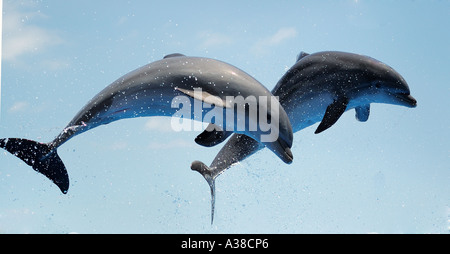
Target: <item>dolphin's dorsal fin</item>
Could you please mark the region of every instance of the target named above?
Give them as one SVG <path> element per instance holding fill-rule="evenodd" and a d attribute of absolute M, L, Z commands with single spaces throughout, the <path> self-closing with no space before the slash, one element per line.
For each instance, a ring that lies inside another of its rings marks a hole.
<path fill-rule="evenodd" d="M 370 112 L 370 104 L 366 104 L 368 105 L 359 106 L 355 108 L 355 115 L 357 120 L 361 122 L 366 122 L 368 120 Z"/>
<path fill-rule="evenodd" d="M 200 134 L 195 138 L 195 142 L 200 145 L 207 147 L 211 147 L 221 143 L 222 142 L 228 138 L 233 132 L 231 131 L 227 131 L 223 130 L 218 126 L 212 123 L 210 123 L 206 129 Z"/>
<path fill-rule="evenodd" d="M 315 133 L 316 134 L 320 133 L 335 124 L 340 117 L 345 111 L 347 107 L 349 101 L 348 98 L 344 97 L 340 97 L 337 99 L 331 104 L 327 107 L 326 111 L 321 123 L 320 124 L 316 130 Z"/>
<path fill-rule="evenodd" d="M 300 61 L 301 59 L 309 55 L 308 53 L 302 51 L 302 52 L 299 53 L 297 57 L 296 62 Z"/>
<path fill-rule="evenodd" d="M 172 53 L 174 54 L 170 54 L 163 57 L 163 59 L 175 57 L 185 57 L 185 55 L 178 53 Z"/>
<path fill-rule="evenodd" d="M 232 107 L 228 105 L 227 105 L 226 101 L 221 98 L 218 96 L 213 95 L 207 92 L 200 89 L 196 90 L 195 88 L 192 90 L 185 89 L 176 87 L 175 90 L 177 90 L 193 98 L 209 104 L 214 105 L 218 107 Z"/>

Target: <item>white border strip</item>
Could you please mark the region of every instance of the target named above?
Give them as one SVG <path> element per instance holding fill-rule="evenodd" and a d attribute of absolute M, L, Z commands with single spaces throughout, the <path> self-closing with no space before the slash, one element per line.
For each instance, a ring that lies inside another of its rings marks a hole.
<path fill-rule="evenodd" d="M 1 90 L 1 76 L 2 70 L 1 66 L 2 60 L 2 32 L 3 25 L 2 27 L 3 15 L 3 0 L 0 0 L 0 119 L 1 117 L 1 95 L 2 97 Z"/>

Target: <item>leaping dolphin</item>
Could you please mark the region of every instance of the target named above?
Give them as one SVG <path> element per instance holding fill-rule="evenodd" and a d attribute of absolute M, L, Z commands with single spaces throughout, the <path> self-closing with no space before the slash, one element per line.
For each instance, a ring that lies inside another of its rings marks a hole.
<path fill-rule="evenodd" d="M 288 114 L 294 133 L 321 121 L 315 132 L 317 134 L 331 127 L 345 111 L 355 109 L 357 120 L 364 122 L 368 120 L 371 103 L 382 103 L 398 105 L 409 107 L 416 107 L 417 102 L 410 94 L 410 90 L 404 78 L 392 68 L 385 64 L 370 57 L 351 53 L 330 51 L 311 54 L 300 52 L 296 62 L 282 77 L 272 91 L 274 96 L 279 96 L 279 102 Z M 194 161 L 191 165 L 191 169 L 199 172 L 207 179 L 208 183 L 212 182 L 227 169 L 262 149 L 264 145 L 246 136 L 234 133 L 229 140 L 219 152 L 209 167 L 199 161 Z"/>
<path fill-rule="evenodd" d="M 222 104 L 222 110 L 227 111 L 227 96 L 234 97 L 239 95 L 245 98 L 249 96 L 261 96 L 272 97 L 271 93 L 256 80 L 243 71 L 227 63 L 213 59 L 197 57 L 189 57 L 179 54 L 173 54 L 165 57 L 161 60 L 143 66 L 121 77 L 105 88 L 88 102 L 74 117 L 53 141 L 46 143 L 41 143 L 30 140 L 13 138 L 0 139 L 0 146 L 21 159 L 39 173 L 43 174 L 57 185 L 63 193 L 67 193 L 69 186 L 68 174 L 64 165 L 57 153 L 59 147 L 73 137 L 96 127 L 122 119 L 128 118 L 150 116 L 172 116 L 179 110 L 172 105 L 173 99 L 183 95 L 192 103 L 198 102 L 217 106 Z M 279 134 L 276 140 L 265 142 L 261 140 L 263 132 L 259 128 L 255 131 L 249 129 L 239 130 L 235 129 L 229 130 L 229 122 L 224 121 L 212 131 L 208 129 L 197 137 L 196 142 L 203 145 L 215 145 L 207 140 L 217 141 L 219 135 L 223 140 L 234 132 L 247 135 L 263 143 L 285 162 L 290 163 L 293 158 L 290 149 L 292 145 L 293 132 L 287 115 L 276 99 L 276 104 L 269 104 L 259 103 L 258 109 L 265 109 L 267 119 L 278 118 L 278 126 L 271 125 L 270 128 L 276 128 Z M 278 107 L 278 115 L 273 115 L 270 107 Z M 201 120 L 208 110 L 201 110 Z M 199 116 L 191 115 L 191 119 L 199 120 Z M 198 93 L 195 89 L 202 89 Z M 212 121 L 211 124 L 219 124 Z"/>

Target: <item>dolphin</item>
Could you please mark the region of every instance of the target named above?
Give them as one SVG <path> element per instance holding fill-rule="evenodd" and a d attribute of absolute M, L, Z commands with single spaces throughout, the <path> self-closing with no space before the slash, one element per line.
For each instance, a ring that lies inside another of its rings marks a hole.
<path fill-rule="evenodd" d="M 188 57 L 181 54 L 173 54 L 165 56 L 162 60 L 153 62 L 128 73 L 118 79 L 105 88 L 90 100 L 73 118 L 54 140 L 48 143 L 42 143 L 30 140 L 14 138 L 8 138 L 0 139 L 0 147 L 21 159 L 36 171 L 44 175 L 57 185 L 64 194 L 69 190 L 69 179 L 67 171 L 56 151 L 59 147 L 73 137 L 96 127 L 110 123 L 121 119 L 150 116 L 172 116 L 179 110 L 172 104 L 180 97 L 187 98 L 190 103 L 198 102 L 213 105 L 224 111 L 231 110 L 228 105 L 227 96 L 272 96 L 271 92 L 249 75 L 238 68 L 224 62 L 212 59 L 199 57 Z M 262 109 L 269 114 L 266 118 L 279 118 L 278 126 L 270 126 L 277 129 L 279 134 L 276 140 L 264 142 L 260 139 L 264 132 L 259 129 L 254 131 L 247 128 L 240 130 L 226 128 L 231 125 L 224 120 L 218 127 L 216 122 L 211 120 L 210 125 L 205 131 L 196 138 L 196 143 L 207 146 L 215 145 L 221 135 L 223 140 L 234 132 L 247 135 L 262 142 L 286 163 L 291 163 L 293 158 L 291 150 L 293 134 L 288 116 L 276 99 L 274 104 L 258 103 L 258 109 Z M 278 107 L 277 115 L 273 115 L 270 107 Z M 201 110 L 202 117 L 210 111 Z M 198 120 L 198 116 L 191 115 L 191 119 Z M 198 93 L 195 89 L 202 89 Z"/>
<path fill-rule="evenodd" d="M 392 68 L 385 64 L 370 57 L 351 53 L 331 51 L 310 54 L 302 52 L 298 55 L 296 63 L 285 73 L 272 90 L 272 94 L 278 97 L 280 103 L 287 113 L 294 132 L 301 130 L 314 124 L 320 122 L 315 132 L 317 134 L 331 127 L 345 111 L 355 109 L 356 117 L 358 121 L 364 122 L 368 120 L 371 103 L 382 103 L 398 105 L 409 107 L 416 107 L 417 102 L 410 94 L 410 90 L 404 78 Z M 229 140 L 218 153 L 209 167 L 200 161 L 194 161 L 191 165 L 191 169 L 197 171 L 203 175 L 213 189 L 215 179 L 226 170 L 265 147 L 262 143 L 241 134 L 233 134 Z"/>

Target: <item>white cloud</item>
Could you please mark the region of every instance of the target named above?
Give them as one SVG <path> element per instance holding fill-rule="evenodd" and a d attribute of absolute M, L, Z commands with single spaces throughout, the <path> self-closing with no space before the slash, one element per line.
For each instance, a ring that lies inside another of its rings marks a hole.
<path fill-rule="evenodd" d="M 64 41 L 58 36 L 56 32 L 38 26 L 31 23 L 32 20 L 46 18 L 42 13 L 34 11 L 32 12 L 28 12 L 21 10 L 13 3 L 7 2 L 4 7 L 3 26 L 3 53 L 2 58 L 8 61 L 17 61 L 18 58 L 26 54 L 34 53 L 38 53 L 52 46 L 57 45 Z"/>
<path fill-rule="evenodd" d="M 266 39 L 266 44 L 270 46 L 279 44 L 283 42 L 288 39 L 296 37 L 297 33 L 297 32 L 295 28 L 280 28 L 275 34 L 270 37 Z"/>
<path fill-rule="evenodd" d="M 66 68 L 71 64 L 68 61 L 59 59 L 46 59 L 48 60 L 44 60 L 41 62 L 42 66 L 45 66 L 47 70 L 48 69 L 52 71 L 54 71 Z"/>
<path fill-rule="evenodd" d="M 124 150 L 128 148 L 128 143 L 124 141 L 118 141 L 114 142 L 111 146 L 110 149 L 116 151 Z"/>
<path fill-rule="evenodd" d="M 27 102 L 21 101 L 13 104 L 8 110 L 9 113 L 16 113 L 25 111 L 28 107 L 29 104 Z"/>
<path fill-rule="evenodd" d="M 205 48 L 216 47 L 220 47 L 228 45 L 230 45 L 233 43 L 233 39 L 229 36 L 222 33 L 212 32 L 200 32 L 198 36 L 202 42 L 201 46 Z"/>
<path fill-rule="evenodd" d="M 267 53 L 270 49 L 272 47 L 279 45 L 288 40 L 296 37 L 298 33 L 296 29 L 291 27 L 287 27 L 283 28 L 280 28 L 276 33 L 257 42 L 255 44 L 252 49 L 253 53 L 257 54 L 258 55 Z"/>
<path fill-rule="evenodd" d="M 159 150 L 166 149 L 185 148 L 190 148 L 194 147 L 194 143 L 193 141 L 189 142 L 185 140 L 181 139 L 176 139 L 178 140 L 172 140 L 164 143 L 158 142 L 153 142 L 148 145 L 149 149 L 154 149 Z"/>
<path fill-rule="evenodd" d="M 169 117 L 159 117 L 155 116 L 157 117 L 151 117 L 146 121 L 145 126 L 144 125 L 145 130 L 150 131 L 165 132 L 169 132 L 173 131 L 171 127 L 171 118 Z"/>
<path fill-rule="evenodd" d="M 167 117 L 158 116 L 154 117 L 150 117 L 146 122 L 144 126 L 145 130 L 154 132 L 158 132 L 163 135 L 167 135 L 171 132 L 175 133 L 175 131 L 172 127 L 171 123 L 172 117 Z M 176 138 L 171 140 L 169 138 L 164 142 L 152 142 L 148 144 L 148 149 L 155 150 L 177 149 L 178 148 L 190 148 L 195 147 L 195 142 L 192 140 L 186 140 L 182 138 Z M 192 125 L 193 120 L 184 120 L 186 121 L 190 121 Z M 170 134 L 168 137 L 172 137 Z"/>

